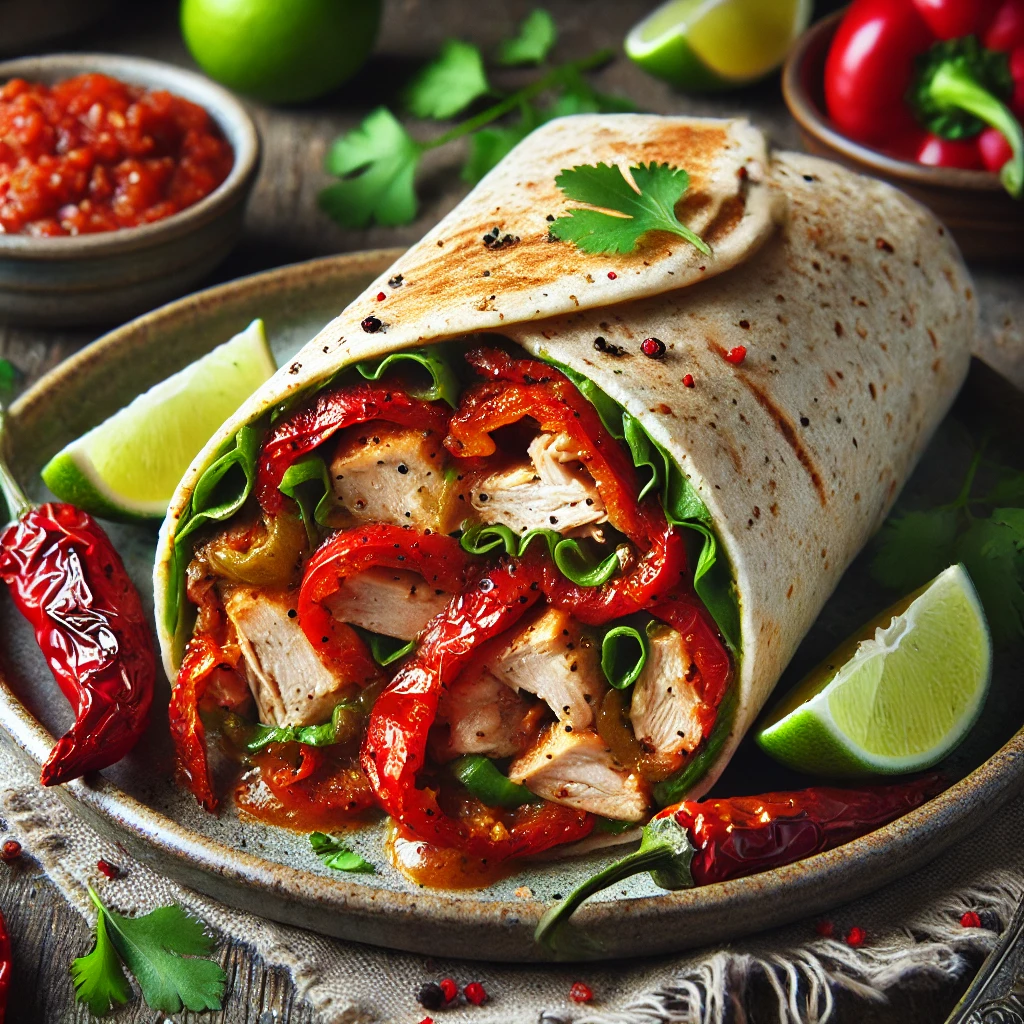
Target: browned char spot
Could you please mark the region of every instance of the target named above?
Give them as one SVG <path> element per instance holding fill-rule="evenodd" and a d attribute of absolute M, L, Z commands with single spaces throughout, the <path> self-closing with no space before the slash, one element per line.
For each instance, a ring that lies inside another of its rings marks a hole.
<path fill-rule="evenodd" d="M 739 194 L 725 198 L 715 218 L 704 233 L 703 240 L 713 247 L 721 239 L 727 236 L 734 231 L 742 219 L 745 211 L 745 198 Z"/>
<path fill-rule="evenodd" d="M 816 491 L 822 506 L 827 505 L 827 498 L 823 481 L 808 452 L 801 442 L 793 424 L 788 417 L 759 386 L 742 373 L 736 375 L 772 419 L 780 433 L 793 451 L 797 459 L 807 472 Z"/>

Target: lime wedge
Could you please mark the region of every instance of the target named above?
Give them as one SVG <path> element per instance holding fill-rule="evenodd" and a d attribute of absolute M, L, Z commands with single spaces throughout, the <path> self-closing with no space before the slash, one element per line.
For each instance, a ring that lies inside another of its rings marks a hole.
<path fill-rule="evenodd" d="M 782 63 L 792 43 L 808 26 L 813 5 L 812 0 L 669 0 L 636 25 L 625 39 L 625 51 L 630 58 L 651 74 L 683 89 L 700 91 L 727 88 L 751 82 L 769 73 Z"/>
<path fill-rule="evenodd" d="M 123 409 L 61 450 L 42 470 L 43 481 L 58 498 L 106 519 L 132 521 L 162 518 L 176 486 L 193 459 L 216 430 L 276 369 L 262 320 L 256 320 L 242 332 L 141 395 Z"/>
<path fill-rule="evenodd" d="M 771 713 L 756 734 L 757 743 L 771 756 L 796 770 L 822 776 L 843 777 L 911 772 L 926 768 L 943 758 L 961 742 L 977 718 L 988 690 L 991 665 L 991 638 L 979 598 L 963 565 L 955 565 L 875 619 L 815 668 Z"/>

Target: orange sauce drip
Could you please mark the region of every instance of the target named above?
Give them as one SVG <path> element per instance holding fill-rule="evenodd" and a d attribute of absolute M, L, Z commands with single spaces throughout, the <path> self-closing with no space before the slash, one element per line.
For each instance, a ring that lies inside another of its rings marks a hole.
<path fill-rule="evenodd" d="M 385 845 L 385 852 L 393 866 L 408 879 L 418 885 L 431 888 L 462 889 L 484 888 L 510 875 L 515 867 L 510 861 L 491 862 L 484 858 L 473 857 L 459 850 L 440 847 L 418 840 L 405 839 L 393 825 L 389 829 Z"/>

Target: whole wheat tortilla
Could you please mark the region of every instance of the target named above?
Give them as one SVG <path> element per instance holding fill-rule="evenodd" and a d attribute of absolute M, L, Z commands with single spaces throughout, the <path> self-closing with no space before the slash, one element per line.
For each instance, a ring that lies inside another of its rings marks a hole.
<path fill-rule="evenodd" d="M 177 490 L 161 532 L 155 571 L 157 622 L 167 672 L 177 668 L 164 613 L 175 526 L 201 473 L 235 432 L 283 400 L 353 362 L 389 352 L 488 331 L 510 337 L 532 353 L 548 355 L 591 378 L 634 415 L 669 450 L 707 505 L 734 571 L 742 616 L 737 708 L 730 739 L 694 794 L 712 785 L 848 564 L 881 521 L 966 375 L 977 313 L 970 280 L 952 241 L 931 214 L 897 190 L 822 160 L 786 152 L 766 158 L 763 137 L 745 122 L 621 115 L 576 117 L 554 122 L 527 138 L 447 218 L 391 267 L 233 415 L 194 462 Z M 588 256 L 567 243 L 547 241 L 547 217 L 565 209 L 553 179 L 566 166 L 604 161 L 635 165 L 652 159 L 689 169 L 693 196 L 680 210 L 684 220 L 714 245 L 710 260 L 675 236 L 652 234 L 629 256 Z M 492 252 L 481 241 L 492 226 L 519 236 L 519 243 Z M 656 361 L 639 354 L 640 340 L 653 335 L 667 344 L 666 358 Z M 371 312 L 384 320 L 387 330 L 368 335 L 358 325 Z M 724 355 L 741 344 L 747 355 L 737 366 Z M 610 343 L 601 353 L 592 344 L 598 335 Z"/>

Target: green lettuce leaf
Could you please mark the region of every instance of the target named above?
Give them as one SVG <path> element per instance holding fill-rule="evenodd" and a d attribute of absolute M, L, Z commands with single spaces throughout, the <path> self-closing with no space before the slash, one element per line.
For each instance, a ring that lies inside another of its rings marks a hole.
<path fill-rule="evenodd" d="M 574 583 L 581 586 L 596 587 L 608 581 L 619 568 L 619 557 L 614 551 L 600 562 L 595 562 L 575 538 L 564 538 L 556 531 L 548 529 L 535 529 L 519 536 L 507 526 L 502 524 L 479 524 L 467 528 L 460 538 L 461 547 L 471 554 L 484 555 L 503 547 L 506 554 L 520 559 L 534 540 L 540 538 L 546 542 L 549 554 L 559 571 Z"/>
<path fill-rule="evenodd" d="M 610 686 L 617 689 L 626 689 L 634 684 L 645 666 L 649 652 L 648 631 L 654 620 L 647 617 L 646 623 L 639 620 L 632 624 L 622 623 L 607 630 L 602 638 L 602 646 L 600 663 L 602 671 Z"/>
<path fill-rule="evenodd" d="M 740 639 L 738 598 L 731 569 L 714 533 L 711 514 L 693 486 L 666 450 L 649 436 L 639 421 L 587 377 L 542 352 L 542 358 L 562 371 L 594 406 L 607 430 L 615 437 L 628 445 L 634 464 L 641 473 L 641 498 L 653 492 L 659 494 L 666 517 L 671 524 L 696 531 L 701 536 L 701 548 L 694 571 L 694 587 L 734 654 L 738 652 Z"/>

